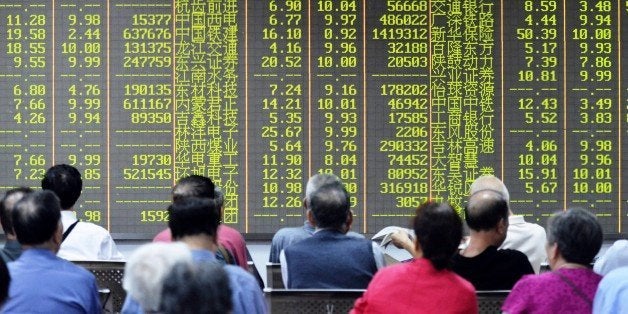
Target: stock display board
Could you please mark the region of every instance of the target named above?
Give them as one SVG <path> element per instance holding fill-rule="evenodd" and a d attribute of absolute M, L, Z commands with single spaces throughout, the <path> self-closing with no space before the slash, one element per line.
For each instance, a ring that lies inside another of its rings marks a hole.
<path fill-rule="evenodd" d="M 80 218 L 107 227 L 116 238 L 149 238 L 165 226 L 170 189 L 178 177 L 196 173 L 211 177 L 226 193 L 224 222 L 248 234 L 272 234 L 280 227 L 301 225 L 304 218 L 301 205 L 307 179 L 313 173 L 332 172 L 342 178 L 351 194 L 355 231 L 373 233 L 387 225 L 405 225 L 419 203 L 427 199 L 447 200 L 461 208 L 471 182 L 482 173 L 501 176 L 510 189 L 513 211 L 541 224 L 552 212 L 578 205 L 598 215 L 606 234 L 626 234 L 628 187 L 622 179 L 628 115 L 628 55 L 622 45 L 628 34 L 628 1 L 610 0 L 573 1 L 561 0 L 162 0 L 3 0 L 0 4 L 0 174 L 2 191 L 19 185 L 38 186 L 46 169 L 57 162 L 74 165 L 82 172 L 86 187 L 77 207 Z"/>

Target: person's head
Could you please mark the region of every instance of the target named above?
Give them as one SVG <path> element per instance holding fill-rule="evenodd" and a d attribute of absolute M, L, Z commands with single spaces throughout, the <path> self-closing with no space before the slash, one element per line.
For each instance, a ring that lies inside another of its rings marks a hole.
<path fill-rule="evenodd" d="M 491 190 L 480 190 L 470 196 L 467 204 L 464 209 L 466 224 L 473 233 L 484 232 L 493 237 L 492 244 L 498 246 L 502 244 L 505 239 L 508 226 L 508 218 L 509 212 L 507 203 L 501 193 Z"/>
<path fill-rule="evenodd" d="M 161 310 L 166 314 L 184 314 L 207 313 L 224 314 L 231 313 L 232 308 L 231 295 L 232 292 L 229 283 L 228 275 L 222 266 L 214 262 L 205 262 L 201 263 L 177 263 L 172 270 L 164 280 L 161 302 Z"/>
<path fill-rule="evenodd" d="M 416 236 L 417 248 L 422 252 L 422 256 L 430 261 L 436 269 L 442 269 L 449 268 L 451 259 L 456 252 L 462 237 L 462 221 L 456 212 L 450 205 L 446 203 L 426 202 L 418 207 L 413 223 L 414 231 Z"/>
<path fill-rule="evenodd" d="M 547 235 L 548 257 L 551 266 L 555 263 L 557 258 L 561 257 L 568 263 L 572 263 L 584 265 L 589 265 L 599 251 L 601 247 L 603 239 L 603 235 L 601 226 L 594 215 L 587 211 L 579 208 L 575 208 L 562 212 L 556 213 L 548 220 L 547 227 Z"/>
<path fill-rule="evenodd" d="M 57 250 L 60 244 L 62 227 L 60 219 L 61 218 L 59 198 L 51 191 L 43 190 L 31 193 L 25 196 L 16 204 L 12 213 L 13 226 L 18 240 L 23 246 L 39 246 L 51 241 L 55 245 Z"/>
<path fill-rule="evenodd" d="M 183 198 L 189 197 L 210 198 L 215 198 L 215 186 L 211 179 L 203 176 L 197 175 L 191 175 L 180 179 L 173 188 L 172 193 L 173 203 Z"/>
<path fill-rule="evenodd" d="M 217 186 L 215 186 L 214 191 L 214 197 L 213 197 L 216 202 L 216 203 L 219 208 L 223 208 L 224 204 L 224 193 L 223 193 L 221 188 Z"/>
<path fill-rule="evenodd" d="M 168 208 L 169 214 L 169 220 L 168 225 L 171 230 L 173 239 L 177 240 L 187 236 L 203 235 L 212 237 L 216 240 L 216 234 L 220 221 L 220 209 L 214 199 L 193 197 L 186 197 L 172 203 Z"/>
<path fill-rule="evenodd" d="M 484 190 L 492 190 L 500 193 L 508 204 L 510 197 L 509 192 L 507 188 L 503 182 L 498 178 L 492 175 L 482 175 L 475 180 L 471 185 L 469 195 L 472 195 L 479 191 Z"/>
<path fill-rule="evenodd" d="M 343 231 L 347 230 L 346 226 L 351 224 L 352 215 L 350 209 L 350 203 L 349 196 L 342 183 L 334 182 L 322 186 L 312 193 L 310 200 L 310 210 L 308 216 L 310 220 L 317 228 L 326 229 L 337 229 Z"/>
<path fill-rule="evenodd" d="M 192 256 L 190 251 L 184 243 L 151 243 L 142 246 L 135 250 L 126 262 L 123 281 L 123 287 L 132 298 L 140 304 L 145 311 L 159 311 L 161 299 L 163 282 L 165 277 L 171 272 L 174 265 L 180 262 L 192 262 Z"/>
<path fill-rule="evenodd" d="M 308 181 L 306 185 L 305 196 L 303 202 L 304 207 L 310 209 L 310 200 L 313 193 L 321 187 L 328 184 L 335 183 L 342 184 L 342 181 L 336 175 L 330 174 L 324 173 L 326 174 L 317 174 L 311 177 Z"/>
<path fill-rule="evenodd" d="M 79 198 L 81 194 L 83 184 L 80 172 L 72 166 L 64 164 L 56 165 L 48 169 L 43 178 L 41 184 L 42 189 L 52 191 L 56 194 L 60 201 L 61 207 L 64 210 L 71 209 Z"/>
<path fill-rule="evenodd" d="M 12 216 L 12 212 L 16 203 L 24 197 L 24 196 L 33 192 L 32 188 L 24 187 L 19 187 L 7 191 L 4 196 L 0 201 L 0 222 L 5 233 L 9 238 L 9 236 L 14 237 L 15 233 L 13 229 Z"/>

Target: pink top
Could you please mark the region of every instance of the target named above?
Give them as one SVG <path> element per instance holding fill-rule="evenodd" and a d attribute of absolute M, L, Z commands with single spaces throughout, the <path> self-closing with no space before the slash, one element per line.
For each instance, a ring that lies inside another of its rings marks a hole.
<path fill-rule="evenodd" d="M 245 241 L 241 234 L 235 229 L 221 224 L 218 229 L 218 243 L 230 252 L 234 256 L 237 261 L 239 266 L 248 271 L 248 264 L 247 266 L 248 259 L 246 245 Z M 153 242 L 172 242 L 172 237 L 170 229 L 168 228 L 159 233 L 153 238 Z"/>
<path fill-rule="evenodd" d="M 502 310 L 510 314 L 519 313 L 591 313 L 592 309 L 592 303 L 598 285 L 602 277 L 589 269 L 583 268 L 563 268 L 556 271 L 544 273 L 539 275 L 528 275 L 521 278 L 515 285 L 502 306 Z M 555 273 L 558 272 L 565 277 L 573 284 L 574 288 Z"/>
<path fill-rule="evenodd" d="M 362 297 L 356 300 L 352 313 L 478 313 L 478 306 L 474 287 L 467 281 L 449 270 L 436 270 L 428 259 L 420 258 L 410 262 L 398 264 L 381 269 L 376 273 Z"/>

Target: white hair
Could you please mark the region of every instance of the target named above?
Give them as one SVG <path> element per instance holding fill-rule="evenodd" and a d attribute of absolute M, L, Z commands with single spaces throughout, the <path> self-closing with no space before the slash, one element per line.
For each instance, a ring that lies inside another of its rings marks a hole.
<path fill-rule="evenodd" d="M 475 180 L 471 185 L 469 194 L 472 195 L 479 191 L 484 190 L 491 190 L 496 192 L 500 194 L 504 198 L 506 202 L 509 202 L 510 197 L 509 192 L 507 188 L 503 182 L 498 178 L 492 175 L 482 175 Z"/>
<path fill-rule="evenodd" d="M 163 282 L 164 278 L 169 274 L 173 266 L 179 262 L 192 263 L 192 256 L 190 251 L 186 245 L 182 243 L 151 243 L 142 246 L 134 251 L 126 262 L 123 283 L 123 287 L 131 297 L 141 305 L 144 311 L 158 311 L 160 305 Z"/>
<path fill-rule="evenodd" d="M 306 206 L 309 208 L 309 202 L 311 197 L 313 193 L 323 186 L 327 184 L 334 183 L 338 183 L 342 184 L 342 181 L 336 175 L 324 173 L 325 174 L 317 174 L 311 177 L 306 184 L 305 197 Z"/>

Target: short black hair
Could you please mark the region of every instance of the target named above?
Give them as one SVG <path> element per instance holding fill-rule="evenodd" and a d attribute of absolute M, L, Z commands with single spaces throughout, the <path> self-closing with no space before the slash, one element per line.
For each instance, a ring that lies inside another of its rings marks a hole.
<path fill-rule="evenodd" d="M 164 278 L 160 310 L 167 314 L 186 314 L 205 313 L 226 314 L 232 311 L 231 292 L 228 275 L 222 266 L 216 262 L 186 263 L 179 263 L 174 265 L 173 270 Z"/>
<path fill-rule="evenodd" d="M 173 201 L 177 201 L 181 199 L 186 197 L 213 198 L 215 197 L 215 185 L 210 178 L 205 177 L 200 175 L 189 175 L 191 176 L 184 177 L 178 180 L 172 191 L 172 195 Z"/>
<path fill-rule="evenodd" d="M 603 234 L 601 226 L 593 214 L 583 209 L 578 208 L 574 208 L 563 212 L 556 213 L 548 220 L 547 227 L 547 240 L 550 245 L 557 244 L 558 250 L 565 260 L 570 263 L 574 263 L 584 265 L 589 265 L 601 248 L 603 240 Z"/>
<path fill-rule="evenodd" d="M 178 239 L 185 236 L 203 234 L 215 237 L 220 221 L 220 209 L 215 200 L 209 198 L 187 197 L 174 202 L 168 207 L 169 215 L 169 220 L 168 225 L 171 230 L 174 239 Z"/>
<path fill-rule="evenodd" d="M 46 190 L 31 193 L 25 196 L 16 204 L 12 214 L 14 229 L 20 245 L 39 245 L 51 239 L 57 230 L 61 216 L 60 211 L 61 209 L 59 200 L 53 192 Z"/>
<path fill-rule="evenodd" d="M 451 205 L 446 203 L 426 202 L 419 206 L 416 212 L 413 225 L 415 234 L 423 252 L 423 257 L 431 261 L 431 262 L 436 269 L 450 269 L 452 257 L 456 252 L 462 237 L 462 220 Z"/>
<path fill-rule="evenodd" d="M 68 209 L 72 208 L 80 196 L 82 190 L 83 184 L 80 172 L 75 167 L 65 164 L 59 164 L 48 169 L 43 178 L 41 184 L 42 189 L 52 191 L 56 194 L 60 201 L 62 209 Z"/>
<path fill-rule="evenodd" d="M 32 188 L 26 187 L 18 187 L 7 191 L 0 201 L 0 222 L 5 233 L 6 234 L 15 234 L 13 229 L 12 216 L 12 212 L 17 202 L 26 195 L 27 195 L 33 192 Z"/>
<path fill-rule="evenodd" d="M 350 201 L 348 193 L 342 183 L 336 182 L 323 185 L 312 194 L 310 200 L 310 209 L 319 228 L 332 228 L 339 229 L 346 223 L 348 215 L 350 214 Z"/>
<path fill-rule="evenodd" d="M 502 195 L 501 193 L 493 190 L 480 190 L 470 196 L 469 200 L 464 209 L 466 222 L 469 228 L 477 231 L 490 230 L 496 227 L 500 220 L 508 220 L 509 209 L 508 208 L 508 203 Z"/>

